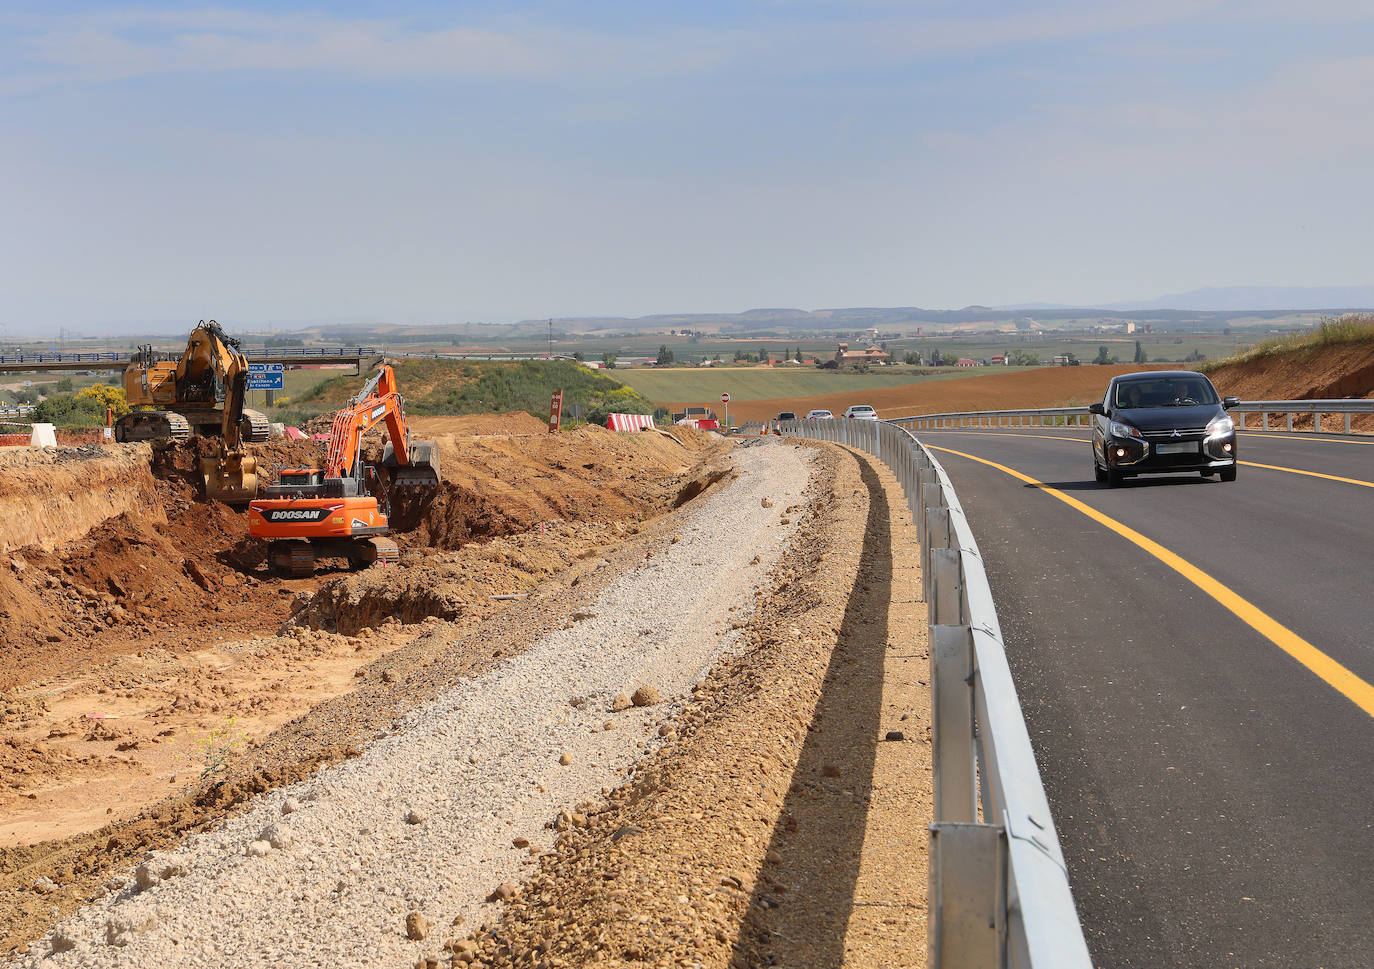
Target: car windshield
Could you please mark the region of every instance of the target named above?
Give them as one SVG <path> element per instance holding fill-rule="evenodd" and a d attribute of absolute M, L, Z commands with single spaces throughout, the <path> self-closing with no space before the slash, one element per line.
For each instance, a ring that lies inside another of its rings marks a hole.
<path fill-rule="evenodd" d="M 1186 406 L 1217 403 L 1216 393 L 1205 377 L 1190 375 L 1131 380 L 1119 382 L 1116 388 L 1114 406 L 1118 408 L 1134 409 L 1176 406 Z"/>
<path fill-rule="evenodd" d="M 850 408 L 853 413 L 871 412 L 874 410 L 871 406 L 863 405 L 857 405 Z"/>

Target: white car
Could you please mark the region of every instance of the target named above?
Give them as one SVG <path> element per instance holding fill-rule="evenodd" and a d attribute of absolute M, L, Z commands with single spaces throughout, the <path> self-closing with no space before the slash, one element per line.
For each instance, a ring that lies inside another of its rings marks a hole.
<path fill-rule="evenodd" d="M 844 417 L 848 418 L 870 420 L 878 420 L 879 418 L 877 413 L 873 407 L 869 405 L 851 405 L 845 412 Z"/>
<path fill-rule="evenodd" d="M 810 410 L 806 415 L 804 419 L 834 419 L 834 415 L 831 411 L 824 409 Z"/>

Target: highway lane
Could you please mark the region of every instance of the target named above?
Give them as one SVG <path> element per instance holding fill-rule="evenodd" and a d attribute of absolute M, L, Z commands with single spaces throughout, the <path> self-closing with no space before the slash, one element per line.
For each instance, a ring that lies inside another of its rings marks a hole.
<path fill-rule="evenodd" d="M 936 451 L 951 477 L 986 559 L 1011 662 L 1067 858 L 1074 889 L 1096 964 L 1113 967 L 1202 966 L 1366 967 L 1374 949 L 1374 718 L 1165 563 L 1052 496 L 984 463 Z M 1112 491 L 1093 482 L 1087 442 L 1057 440 L 1059 431 L 1020 432 L 922 431 L 923 442 L 997 462 L 1053 486 L 1166 547 L 1221 582 L 1369 684 L 1374 681 L 1374 612 L 1368 577 L 1374 538 L 1374 488 L 1245 466 L 1234 484 L 1192 478 L 1143 477 Z M 1374 447 L 1246 435 L 1241 438 L 1241 459 L 1374 482 Z"/>

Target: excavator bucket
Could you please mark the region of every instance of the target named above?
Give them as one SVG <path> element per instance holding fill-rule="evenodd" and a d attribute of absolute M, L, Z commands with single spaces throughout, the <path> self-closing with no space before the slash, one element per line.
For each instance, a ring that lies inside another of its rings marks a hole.
<path fill-rule="evenodd" d="M 257 496 L 256 459 L 249 457 L 222 462 L 216 457 L 200 458 L 200 468 L 207 497 L 233 505 L 247 504 Z"/>
<path fill-rule="evenodd" d="M 406 488 L 435 487 L 439 482 L 439 453 L 437 442 L 430 440 L 416 440 L 410 442 L 411 461 L 409 465 L 400 465 L 396 460 L 392 446 L 388 443 L 384 449 L 382 462 L 393 487 Z"/>

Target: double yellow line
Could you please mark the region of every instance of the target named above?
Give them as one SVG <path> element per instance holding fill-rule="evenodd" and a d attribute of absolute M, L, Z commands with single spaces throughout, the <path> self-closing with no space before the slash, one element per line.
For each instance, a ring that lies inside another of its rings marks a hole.
<path fill-rule="evenodd" d="M 1134 544 L 1184 577 L 1356 705 L 1368 715 L 1374 718 L 1374 686 L 1367 682 L 1222 583 L 1160 544 L 1065 493 L 1010 467 L 963 452 L 927 444 L 928 448 L 971 460 L 995 468 L 1055 498 Z"/>

